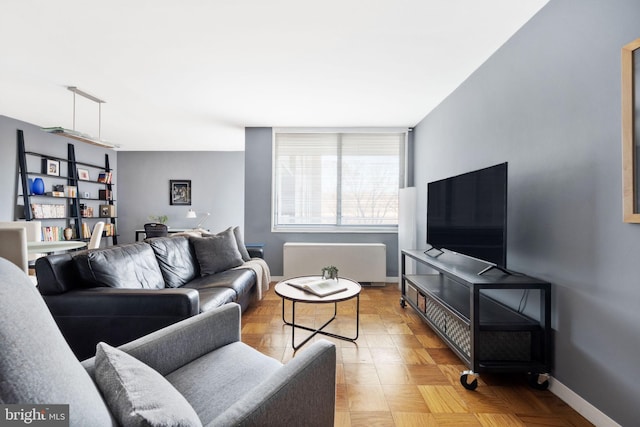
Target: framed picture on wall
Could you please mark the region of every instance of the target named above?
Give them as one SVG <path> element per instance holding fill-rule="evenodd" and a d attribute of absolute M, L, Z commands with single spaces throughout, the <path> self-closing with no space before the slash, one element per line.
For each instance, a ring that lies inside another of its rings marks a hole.
<path fill-rule="evenodd" d="M 191 205 L 191 180 L 170 180 L 170 205 Z"/>
<path fill-rule="evenodd" d="M 85 169 L 78 168 L 77 171 L 79 180 L 86 180 L 84 181 L 90 180 L 89 171 Z"/>
<path fill-rule="evenodd" d="M 46 175 L 59 176 L 60 174 L 60 163 L 58 160 L 48 159 L 44 159 L 42 160 L 43 166 L 42 164 L 43 173 L 48 174 Z"/>

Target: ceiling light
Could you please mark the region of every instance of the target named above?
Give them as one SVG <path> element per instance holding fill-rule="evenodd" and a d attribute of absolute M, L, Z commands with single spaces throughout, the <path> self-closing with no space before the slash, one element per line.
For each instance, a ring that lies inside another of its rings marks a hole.
<path fill-rule="evenodd" d="M 42 128 L 44 131 L 68 137 L 91 144 L 113 149 L 120 146 L 101 139 L 101 105 L 107 102 L 82 90 L 74 86 L 68 86 L 67 89 L 73 92 L 73 129 L 69 130 L 62 127 L 58 127 Z M 75 130 L 76 112 L 76 94 L 97 103 L 99 108 L 98 113 L 98 139 L 95 138 L 90 135 L 79 132 Z"/>

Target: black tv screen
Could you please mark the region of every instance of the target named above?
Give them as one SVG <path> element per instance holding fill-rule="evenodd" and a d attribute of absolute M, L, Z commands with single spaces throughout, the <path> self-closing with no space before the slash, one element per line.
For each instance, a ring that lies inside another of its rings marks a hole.
<path fill-rule="evenodd" d="M 437 249 L 445 249 L 493 263 L 501 267 L 506 267 L 507 195 L 507 162 L 490 167 L 428 183 L 427 206 L 427 244 Z"/>

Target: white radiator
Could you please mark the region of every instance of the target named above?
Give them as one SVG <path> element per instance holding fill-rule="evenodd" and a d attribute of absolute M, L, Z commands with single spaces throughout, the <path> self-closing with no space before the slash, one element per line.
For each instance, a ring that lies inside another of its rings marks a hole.
<path fill-rule="evenodd" d="M 304 243 L 288 242 L 283 245 L 283 272 L 285 278 L 307 275 L 320 275 L 323 267 L 332 265 L 338 268 L 340 277 L 346 277 L 362 283 L 369 282 L 373 285 L 384 285 L 386 278 L 386 245 L 379 243 Z"/>

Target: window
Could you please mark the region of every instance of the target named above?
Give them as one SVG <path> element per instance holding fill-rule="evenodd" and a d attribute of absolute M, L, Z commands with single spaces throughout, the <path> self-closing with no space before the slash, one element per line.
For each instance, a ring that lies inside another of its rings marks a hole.
<path fill-rule="evenodd" d="M 366 230 L 397 231 L 398 215 L 398 193 L 400 185 L 404 182 L 404 159 L 406 132 L 373 133 L 359 132 L 328 133 L 322 132 L 276 132 L 274 134 L 274 195 L 273 208 L 274 230 L 285 231 L 324 231 L 328 230 L 349 231 Z"/>

